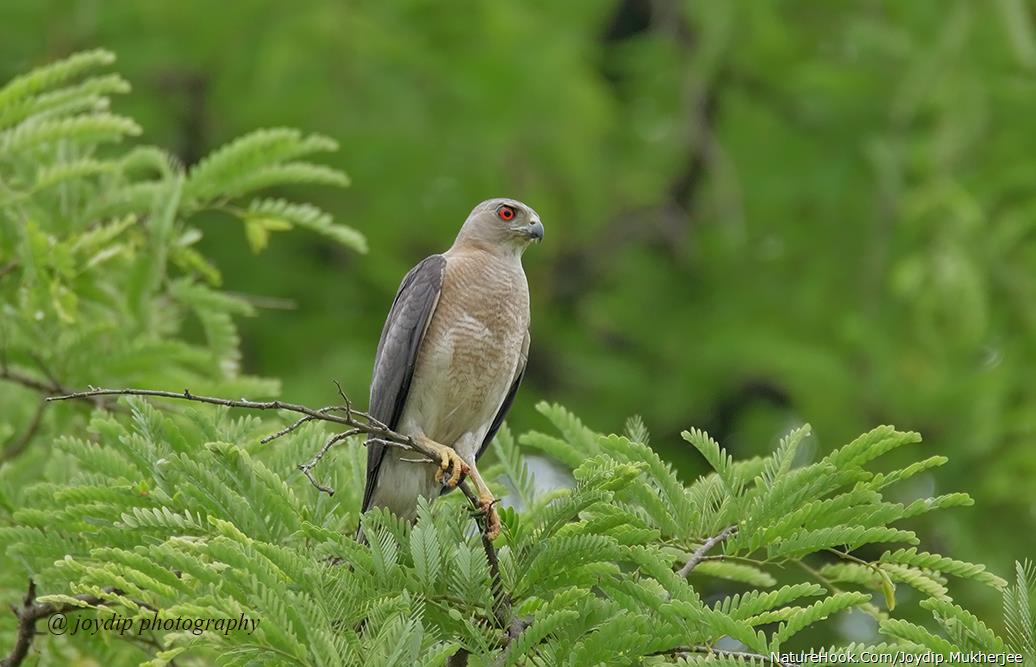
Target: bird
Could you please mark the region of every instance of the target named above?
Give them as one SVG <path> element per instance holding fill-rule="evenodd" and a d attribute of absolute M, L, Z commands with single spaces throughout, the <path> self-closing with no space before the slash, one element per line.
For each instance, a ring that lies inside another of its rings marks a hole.
<path fill-rule="evenodd" d="M 368 414 L 389 428 L 434 451 L 440 460 L 431 463 L 400 447 L 388 446 L 374 436 L 367 439 L 367 472 L 361 512 L 380 506 L 410 522 L 415 521 L 419 496 L 431 500 L 455 488 L 465 476 L 474 483 L 488 538 L 493 540 L 502 529 L 492 493 L 475 464 L 502 425 L 524 377 L 530 344 L 530 295 L 521 257 L 528 246 L 543 239 L 545 229 L 536 210 L 516 199 L 496 198 L 483 201 L 471 210 L 448 251 L 425 258 L 405 275 L 392 303 L 378 343 L 372 376 Z M 362 526 L 357 537 L 363 540 Z"/>

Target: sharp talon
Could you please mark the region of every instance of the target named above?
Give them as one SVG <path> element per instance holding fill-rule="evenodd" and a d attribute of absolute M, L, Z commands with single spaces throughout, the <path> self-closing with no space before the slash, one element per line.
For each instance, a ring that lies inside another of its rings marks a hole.
<path fill-rule="evenodd" d="M 499 535 L 501 531 L 501 527 L 498 517 L 495 521 L 491 521 L 487 528 L 486 533 L 486 537 L 491 541 L 495 540 Z"/>
<path fill-rule="evenodd" d="M 455 480 L 453 482 L 453 486 L 457 486 L 471 470 L 463 461 L 458 458 L 458 461 L 460 465 L 455 468 L 454 473 Z"/>
<path fill-rule="evenodd" d="M 483 496 L 479 498 L 480 509 L 485 518 L 486 524 L 486 537 L 491 541 L 495 539 L 501 533 L 501 524 L 500 519 L 495 507 L 498 500 L 492 497 Z"/>
<path fill-rule="evenodd" d="M 450 488 L 454 488 L 459 484 L 462 474 L 465 474 L 467 466 L 459 456 L 451 450 L 448 455 L 450 460 L 450 473 L 448 481 L 446 482 Z"/>
<path fill-rule="evenodd" d="M 469 467 L 453 448 L 440 445 L 435 445 L 439 458 L 438 465 L 434 477 L 435 481 L 451 489 L 456 487 L 470 471 Z"/>

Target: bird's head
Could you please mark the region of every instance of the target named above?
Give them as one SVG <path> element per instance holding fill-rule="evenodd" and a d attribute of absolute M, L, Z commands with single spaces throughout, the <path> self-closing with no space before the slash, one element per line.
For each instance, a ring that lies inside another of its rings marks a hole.
<path fill-rule="evenodd" d="M 508 198 L 496 198 L 481 202 L 470 212 L 459 233 L 455 245 L 470 243 L 498 251 L 509 251 L 520 255 L 529 244 L 542 240 L 544 233 L 544 227 L 537 212 L 529 206 L 519 201 Z"/>

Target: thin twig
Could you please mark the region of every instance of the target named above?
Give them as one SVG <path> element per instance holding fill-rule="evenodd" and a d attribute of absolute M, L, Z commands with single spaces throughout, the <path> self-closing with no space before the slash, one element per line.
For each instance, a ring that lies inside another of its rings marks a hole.
<path fill-rule="evenodd" d="M 268 401 L 254 401 L 246 399 L 229 399 L 192 394 L 189 389 L 179 392 L 133 388 L 111 389 L 91 387 L 87 390 L 46 397 L 47 402 L 77 399 L 91 399 L 104 396 L 140 396 L 192 401 L 228 407 L 262 410 L 280 410 L 303 415 L 303 417 L 287 427 L 260 441 L 264 443 L 291 432 L 307 421 L 325 421 L 350 427 L 344 434 L 332 436 L 309 462 L 298 465 L 299 469 L 315 488 L 332 496 L 335 490 L 320 483 L 311 472 L 313 468 L 334 444 L 352 435 L 366 434 L 369 440 L 418 452 L 429 461 L 440 462 L 440 456 L 436 450 L 423 443 L 389 429 L 386 425 L 366 412 L 355 409 L 337 381 L 334 382 L 345 405 L 314 409 L 304 405 L 276 400 Z"/>
<path fill-rule="evenodd" d="M 268 401 L 254 401 L 246 399 L 229 399 L 192 394 L 189 389 L 179 392 L 158 390 L 126 388 L 122 389 L 91 388 L 87 390 L 46 397 L 48 401 L 58 401 L 87 398 L 97 396 L 142 396 L 186 400 L 230 407 L 264 410 L 282 410 L 307 415 L 316 419 L 351 425 L 343 418 L 328 414 L 322 413 L 317 410 L 301 405 L 276 400 Z"/>
<path fill-rule="evenodd" d="M 824 550 L 835 555 L 842 559 L 867 567 L 871 569 L 880 576 L 883 576 L 884 574 L 880 567 L 874 563 L 858 558 L 847 552 L 845 552 L 832 548 L 827 548 Z"/>
<path fill-rule="evenodd" d="M 48 380 L 44 381 L 34 376 L 10 369 L 4 360 L 0 358 L 0 379 L 32 389 L 41 393 L 48 397 L 57 394 L 69 394 L 70 390 L 57 380 L 51 372 L 45 367 L 39 359 L 34 357 L 42 372 L 47 376 Z M 106 408 L 105 402 L 101 397 L 81 396 L 74 397 L 91 402 L 98 408 Z"/>
<path fill-rule="evenodd" d="M 317 411 L 323 415 L 336 410 L 344 411 L 347 419 L 351 419 L 353 414 L 351 402 L 346 395 L 338 381 L 333 380 L 338 393 L 344 402 L 344 406 L 327 406 Z M 311 416 L 304 416 L 283 429 L 261 439 L 260 443 L 264 444 L 288 434 L 305 424 L 316 419 Z M 336 440 L 328 443 L 310 463 L 300 467 L 304 473 L 313 468 Z M 355 435 L 361 432 L 354 429 L 347 435 Z M 369 423 L 375 420 L 365 415 Z"/>
<path fill-rule="evenodd" d="M 722 554 L 704 556 L 700 561 L 705 562 L 715 561 L 720 562 L 726 561 L 739 562 L 760 567 L 771 566 L 783 569 L 787 560 L 764 560 L 741 556 Z"/>
<path fill-rule="evenodd" d="M 330 496 L 334 496 L 334 490 L 317 482 L 312 474 L 312 470 L 335 444 L 361 432 L 360 430 L 354 428 L 331 436 L 309 462 L 298 466 L 298 468 L 316 488 Z"/>
<path fill-rule="evenodd" d="M 470 487 L 465 480 L 457 486 L 477 511 L 477 520 L 480 530 L 481 541 L 486 555 L 491 575 L 494 598 L 494 615 L 502 627 L 510 625 L 511 605 L 511 599 L 504 589 L 496 550 L 491 540 L 488 536 L 488 521 L 482 510 L 482 506 L 477 495 Z"/>
<path fill-rule="evenodd" d="M 76 399 L 87 399 L 103 396 L 138 396 L 184 400 L 236 408 L 263 410 L 285 411 L 303 415 L 302 419 L 262 441 L 267 442 L 294 430 L 307 421 L 325 421 L 350 427 L 349 435 L 364 434 L 387 445 L 413 450 L 433 462 L 438 462 L 441 458 L 436 450 L 407 436 L 397 433 L 366 412 L 354 409 L 336 381 L 340 395 L 346 403 L 342 406 L 332 406 L 316 409 L 299 404 L 276 400 L 266 401 L 254 401 L 246 399 L 229 399 L 192 394 L 188 388 L 181 392 L 125 388 L 119 389 L 91 388 L 85 391 L 73 392 L 45 398 L 48 402 Z M 333 444 L 344 438 L 333 436 L 313 460 L 298 467 L 317 489 L 325 493 L 333 494 L 333 490 L 319 483 L 312 474 L 313 467 Z"/>
<path fill-rule="evenodd" d="M 0 380 L 4 380 L 44 394 L 64 393 L 68 391 L 52 374 L 39 357 L 33 355 L 34 360 L 42 373 L 46 376 L 47 380 L 43 380 L 33 376 L 10 368 L 7 363 L 6 356 L 0 356 Z M 21 436 L 12 436 L 0 451 L 0 463 L 12 460 L 23 452 L 37 433 L 41 425 L 46 402 L 41 401 Z M 99 408 L 105 407 L 101 398 L 88 398 Z"/>
<path fill-rule="evenodd" d="M 29 352 L 29 355 L 35 364 L 38 370 L 45 375 L 54 387 L 62 387 L 63 385 L 47 365 L 42 357 L 38 354 L 34 352 Z"/>
<path fill-rule="evenodd" d="M 284 436 L 294 431 L 306 423 L 314 421 L 315 417 L 305 416 L 282 429 L 261 439 L 259 444 L 266 444 L 274 440 Z M 337 406 L 327 406 L 317 411 L 321 413 L 326 413 L 336 409 Z"/>
<path fill-rule="evenodd" d="M 347 418 L 351 418 L 354 412 L 359 415 L 369 423 L 387 431 L 390 430 L 387 425 L 372 416 L 368 412 L 356 411 L 353 407 L 351 402 L 338 380 L 332 380 L 336 387 L 337 391 L 343 402 L 343 406 L 336 409 L 344 409 Z"/>
<path fill-rule="evenodd" d="M 721 531 L 716 535 L 709 538 L 694 552 L 678 573 L 683 578 L 687 577 L 691 572 L 704 558 L 714 547 L 724 542 L 730 537 L 736 533 L 738 529 L 738 525 L 731 525 Z"/>
<path fill-rule="evenodd" d="M 339 395 L 342 399 L 346 409 L 347 414 L 351 413 L 351 401 L 345 393 L 341 385 L 337 380 L 332 380 L 335 386 Z"/>
<path fill-rule="evenodd" d="M 5 380 L 46 394 L 67 393 L 66 389 L 55 383 L 50 383 L 20 372 L 12 370 L 3 364 L 0 368 L 0 380 Z"/>
<path fill-rule="evenodd" d="M 837 594 L 843 592 L 842 589 L 835 584 L 820 572 L 807 564 L 804 560 L 795 560 L 795 564 L 808 574 L 814 578 L 827 588 L 833 593 Z"/>

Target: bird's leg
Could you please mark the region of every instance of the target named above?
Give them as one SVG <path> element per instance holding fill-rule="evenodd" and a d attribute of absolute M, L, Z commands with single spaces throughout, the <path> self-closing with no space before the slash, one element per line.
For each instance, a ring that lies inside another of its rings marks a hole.
<path fill-rule="evenodd" d="M 422 445 L 435 451 L 439 458 L 439 467 L 435 475 L 435 480 L 441 482 L 451 488 L 455 488 L 462 478 L 469 473 L 470 468 L 453 448 L 441 444 L 423 436 L 418 438 Z"/>
<path fill-rule="evenodd" d="M 491 540 L 495 539 L 499 534 L 501 529 L 501 522 L 496 507 L 497 501 L 492 492 L 479 473 L 474 465 L 469 467 L 469 476 L 475 485 L 478 494 L 479 504 L 481 510 L 485 516 L 486 524 L 486 536 Z"/>

